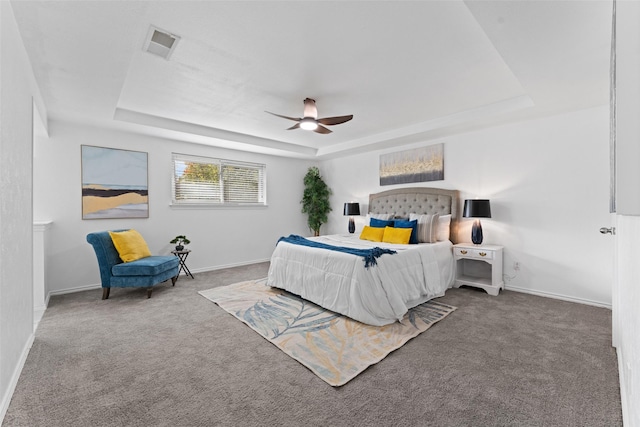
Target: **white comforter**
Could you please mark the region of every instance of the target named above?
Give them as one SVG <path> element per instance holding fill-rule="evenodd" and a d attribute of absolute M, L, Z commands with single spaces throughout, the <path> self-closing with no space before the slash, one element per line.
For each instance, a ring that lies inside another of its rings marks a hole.
<path fill-rule="evenodd" d="M 267 285 L 287 290 L 321 306 L 367 324 L 379 326 L 401 320 L 408 309 L 436 297 L 442 296 L 454 281 L 454 264 L 451 241 L 429 244 L 407 245 L 390 244 L 360 240 L 357 235 L 330 235 L 310 239 L 331 245 L 365 249 L 377 246 L 397 250 L 397 254 L 385 254 L 377 259 L 377 265 L 365 269 L 362 257 L 336 251 L 279 242 L 272 256 Z"/>

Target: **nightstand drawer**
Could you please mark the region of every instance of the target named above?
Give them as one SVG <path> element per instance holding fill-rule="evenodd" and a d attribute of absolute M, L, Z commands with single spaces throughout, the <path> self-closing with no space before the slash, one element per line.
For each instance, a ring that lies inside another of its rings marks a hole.
<path fill-rule="evenodd" d="M 455 253 L 458 257 L 462 257 L 480 259 L 493 259 L 494 255 L 494 250 L 484 250 L 480 248 L 477 249 L 454 247 Z"/>

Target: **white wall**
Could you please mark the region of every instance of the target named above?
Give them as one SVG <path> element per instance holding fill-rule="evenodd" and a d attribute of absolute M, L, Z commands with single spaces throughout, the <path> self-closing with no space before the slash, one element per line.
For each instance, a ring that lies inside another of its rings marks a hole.
<path fill-rule="evenodd" d="M 637 312 L 640 305 L 640 215 L 640 193 L 638 183 L 639 177 L 640 149 L 640 86 L 638 78 L 640 71 L 640 2 L 617 2 L 617 47 L 616 51 L 617 89 L 617 195 L 618 213 L 623 215 L 617 215 L 617 277 L 614 294 L 613 320 L 614 343 L 617 347 L 619 366 L 624 423 L 628 426 L 640 426 L 640 334 L 640 317 Z"/>
<path fill-rule="evenodd" d="M 625 417 L 624 421 L 626 426 L 640 426 L 640 408 L 638 404 L 638 396 L 640 392 L 640 338 L 638 334 L 640 327 L 640 317 L 637 312 L 640 305 L 640 245 L 638 241 L 640 237 L 640 216 L 617 216 L 617 231 L 618 275 L 614 306 L 614 330 L 616 330 L 616 344 L 618 355 L 622 403 Z"/>
<path fill-rule="evenodd" d="M 429 186 L 461 190 L 461 198 L 490 198 L 493 218 L 482 221 L 485 243 L 504 244 L 506 284 L 508 288 L 607 306 L 611 305 L 611 288 L 613 241 L 599 234 L 598 229 L 610 223 L 608 208 L 609 186 L 608 139 L 609 124 L 608 107 L 597 108 L 455 136 L 423 144 L 445 143 L 445 181 L 410 184 L 413 186 Z M 388 190 L 397 186 L 380 186 L 378 171 L 380 154 L 421 146 L 412 145 L 402 148 L 374 152 L 320 162 L 321 173 L 334 192 L 332 199 L 333 212 L 323 233 L 346 233 L 348 220 L 342 216 L 342 203 L 349 201 L 361 202 L 361 213 L 366 214 L 369 193 Z M 459 238 L 469 243 L 471 221 L 462 219 Z M 364 215 L 356 221 L 358 233 L 364 224 Z M 514 260 L 520 262 L 520 272 L 513 271 Z"/>
<path fill-rule="evenodd" d="M 34 166 L 34 214 L 37 219 L 54 221 L 49 233 L 50 242 L 48 291 L 56 293 L 100 284 L 97 262 L 92 248 L 86 241 L 86 235 L 93 231 L 132 227 L 140 231 L 154 254 L 168 254 L 173 247 L 169 241 L 178 234 L 187 235 L 192 242 L 188 248 L 192 250 L 186 263 L 193 272 L 268 260 L 279 237 L 291 233 L 308 234 L 305 217 L 301 212 L 302 180 L 307 168 L 317 162 L 254 154 L 89 127 L 58 121 L 50 121 L 50 139 L 36 139 Z M 263 163 L 267 165 L 267 192 L 268 208 L 230 208 L 192 209 L 171 207 L 171 152 Z M 81 220 L 81 144 L 148 152 L 149 198 L 149 219 Z"/>
<path fill-rule="evenodd" d="M 20 37 L 10 4 L 2 0 L 0 7 L 0 192 L 0 287 L 0 423 L 3 418 L 33 337 L 32 254 L 32 109 L 34 96 L 40 102 L 39 95 L 24 46 Z"/>

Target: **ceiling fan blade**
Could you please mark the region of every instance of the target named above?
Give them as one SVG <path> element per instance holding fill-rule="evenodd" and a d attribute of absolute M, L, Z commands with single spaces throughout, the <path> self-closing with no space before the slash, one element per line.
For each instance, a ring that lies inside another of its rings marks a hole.
<path fill-rule="evenodd" d="M 299 121 L 303 119 L 300 118 L 295 118 L 282 115 L 270 112 L 268 111 L 264 111 L 275 116 L 299 122 Z"/>
<path fill-rule="evenodd" d="M 300 128 L 300 123 L 296 123 L 295 125 L 291 126 L 292 127 L 285 129 L 287 130 L 291 130 Z"/>
<path fill-rule="evenodd" d="M 327 128 L 324 127 L 320 125 L 318 125 L 314 132 L 322 134 L 328 134 L 333 132 Z"/>
<path fill-rule="evenodd" d="M 335 125 L 347 122 L 353 118 L 353 115 L 348 115 L 344 116 L 340 116 L 332 117 L 317 119 L 317 122 L 324 125 Z"/>

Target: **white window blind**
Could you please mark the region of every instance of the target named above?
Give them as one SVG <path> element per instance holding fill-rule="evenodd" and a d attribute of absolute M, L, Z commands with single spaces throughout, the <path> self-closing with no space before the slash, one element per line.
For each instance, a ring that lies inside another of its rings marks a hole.
<path fill-rule="evenodd" d="M 173 204 L 228 205 L 232 206 L 249 205 L 255 205 L 262 206 L 266 205 L 266 166 L 262 164 L 243 162 L 173 153 L 173 179 L 172 198 Z"/>

